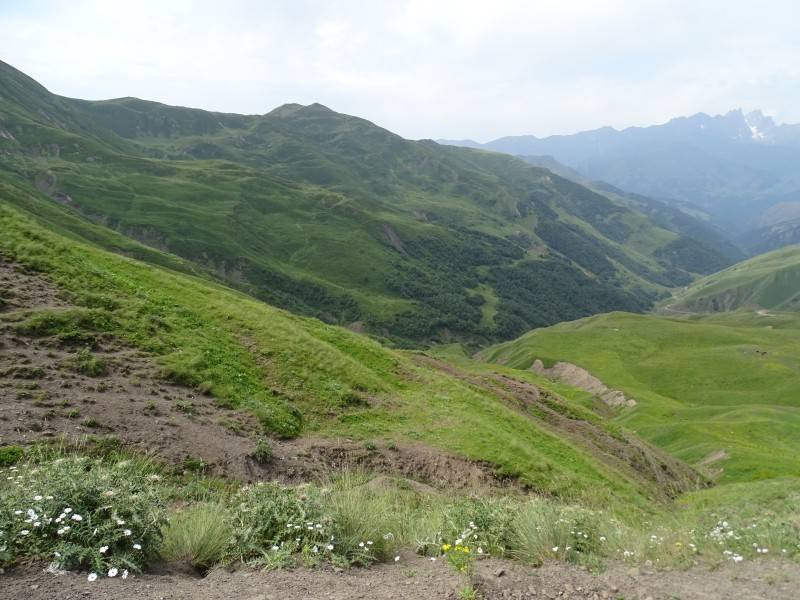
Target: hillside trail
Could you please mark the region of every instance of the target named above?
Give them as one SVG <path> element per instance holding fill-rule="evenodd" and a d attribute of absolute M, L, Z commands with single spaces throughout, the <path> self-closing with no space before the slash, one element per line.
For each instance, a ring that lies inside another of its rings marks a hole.
<path fill-rule="evenodd" d="M 281 570 L 266 572 L 244 569 L 233 571 L 218 568 L 202 579 L 179 567 L 162 573 L 133 576 L 126 580 L 103 578 L 88 583 L 86 574 L 70 573 L 58 575 L 44 572 L 43 565 L 23 567 L 0 577 L 0 599 L 52 600 L 105 599 L 126 600 L 226 600 L 230 599 L 251 600 L 432 600 L 437 599 L 456 600 L 467 579 L 459 575 L 444 561 L 403 554 L 399 561 L 376 565 L 369 568 L 336 571 L 329 568 Z M 684 571 L 652 571 L 619 565 L 596 575 L 574 565 L 549 563 L 537 568 L 495 559 L 479 561 L 475 580 L 483 600 L 622 600 L 797 600 L 800 589 L 800 567 L 793 563 L 766 560 L 726 565 L 714 570 L 697 567 Z"/>

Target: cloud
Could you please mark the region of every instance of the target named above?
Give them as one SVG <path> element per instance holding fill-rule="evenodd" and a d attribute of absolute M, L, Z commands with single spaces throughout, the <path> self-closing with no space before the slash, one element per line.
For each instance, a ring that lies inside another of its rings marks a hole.
<path fill-rule="evenodd" d="M 234 112 L 263 113 L 285 102 L 321 102 L 336 110 L 362 116 L 408 137 L 471 137 L 483 140 L 507 134 L 533 133 L 541 135 L 604 126 L 644 125 L 695 112 L 724 112 L 733 107 L 762 108 L 786 122 L 800 122 L 800 38 L 794 31 L 800 12 L 794 2 L 650 0 L 493 1 L 382 2 L 354 1 L 163 1 L 113 2 L 90 0 L 0 4 L 0 56 L 59 94 L 87 98 L 136 96 L 168 103 Z"/>

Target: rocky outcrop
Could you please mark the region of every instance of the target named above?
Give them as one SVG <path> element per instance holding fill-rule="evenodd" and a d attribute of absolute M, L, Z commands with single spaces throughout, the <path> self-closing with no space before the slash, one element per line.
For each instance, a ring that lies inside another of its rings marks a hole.
<path fill-rule="evenodd" d="M 562 383 L 582 389 L 598 397 L 610 407 L 632 407 L 636 405 L 636 401 L 625 396 L 622 391 L 610 389 L 599 379 L 586 370 L 572 363 L 566 362 L 558 362 L 552 367 L 546 368 L 541 360 L 536 359 L 530 369 L 539 374 Z"/>

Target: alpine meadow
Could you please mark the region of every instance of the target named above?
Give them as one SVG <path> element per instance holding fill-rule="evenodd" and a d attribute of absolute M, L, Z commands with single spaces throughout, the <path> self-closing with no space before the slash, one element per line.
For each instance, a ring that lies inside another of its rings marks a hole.
<path fill-rule="evenodd" d="M 0 598 L 221 598 L 663 600 L 796 599 L 800 585 L 800 250 L 795 224 L 800 214 L 800 126 L 783 123 L 752 106 L 759 82 L 781 108 L 793 98 L 774 70 L 732 87 L 683 87 L 690 76 L 644 49 L 633 24 L 655 28 L 655 13 L 665 18 L 655 46 L 706 26 L 623 1 L 632 22 L 607 26 L 632 35 L 613 54 L 594 30 L 600 7 L 581 7 L 574 26 L 585 42 L 566 41 L 550 67 L 536 57 L 567 25 L 561 8 L 451 6 L 445 15 L 413 3 L 329 6 L 309 0 L 293 8 L 232 2 L 230 15 L 168 6 L 137 56 L 123 40 L 148 7 L 9 5 L 2 49 L 21 70 L 0 60 Z M 285 103 L 253 114 L 192 108 L 132 97 L 88 101 L 61 94 L 84 86 L 88 98 L 112 89 L 163 90 L 160 99 L 186 96 L 195 105 L 239 107 L 279 96 Z M 735 10 L 710 38 L 727 49 L 758 43 Z M 662 124 L 543 136 L 526 135 L 526 124 L 567 129 L 605 121 Z M 702 100 L 716 110 L 716 94 L 749 109 L 676 117 Z M 408 139 L 407 130 L 457 132 L 495 141 Z M 694 73 L 734 73 L 728 59 L 711 50 Z M 404 135 L 327 106 L 359 107 L 403 129 Z M 55 19 L 78 28 L 62 59 L 49 51 L 62 36 Z M 113 16 L 118 48 L 86 31 Z M 70 83 L 53 70 L 80 51 Z M 613 111 L 595 86 L 619 82 Z M 578 105 L 574 86 L 560 96 L 565 77 L 587 87 Z M 281 42 L 286 50 L 262 61 L 251 57 Z M 215 56 L 244 57 L 219 71 Z M 196 43 L 196 63 L 176 43 Z M 429 115 L 416 103 L 438 93 Z M 494 140 L 481 132 L 522 127 Z M 637 69 L 649 64 L 649 84 Z M 701 57 L 693 42 L 682 51 Z"/>

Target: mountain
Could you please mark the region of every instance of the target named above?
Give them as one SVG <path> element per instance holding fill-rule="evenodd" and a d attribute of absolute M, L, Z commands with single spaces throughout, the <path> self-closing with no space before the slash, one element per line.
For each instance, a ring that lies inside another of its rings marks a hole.
<path fill-rule="evenodd" d="M 782 248 L 786 246 L 800 244 L 800 218 L 790 219 L 772 224 L 763 226 L 748 232 L 742 236 L 741 241 L 744 246 L 749 249 L 752 254 L 759 254 Z"/>
<path fill-rule="evenodd" d="M 607 127 L 575 134 L 539 138 L 530 135 L 505 137 L 483 144 L 482 148 L 521 156 L 548 155 L 592 180 L 601 180 L 628 191 L 660 199 L 670 199 L 693 204 L 709 212 L 717 223 L 733 234 L 741 234 L 752 228 L 752 222 L 787 195 L 800 192 L 800 125 L 779 125 L 759 111 L 747 113 L 735 109 L 724 115 L 710 116 L 703 113 L 674 119 L 664 124 L 647 127 L 632 127 L 620 130 Z"/>
<path fill-rule="evenodd" d="M 610 197 L 509 156 L 404 139 L 363 119 L 337 113 L 321 105 L 285 105 L 263 115 L 223 114 L 129 98 L 93 102 L 59 97 L 4 63 L 0 67 L 0 179 L 21 192 L 3 199 L 47 219 L 66 233 L 89 236 L 107 248 L 157 262 L 183 258 L 178 268 L 233 286 L 257 298 L 301 314 L 311 315 L 407 345 L 454 339 L 480 341 L 510 338 L 530 328 L 610 310 L 645 310 L 668 290 L 733 262 L 698 236 L 686 235 L 663 220 L 659 224 L 629 203 Z M 113 239 L 87 227 L 98 223 L 126 236 Z M 54 217 L 53 204 L 65 207 L 74 218 Z"/>
<path fill-rule="evenodd" d="M 667 311 L 720 312 L 744 309 L 767 311 L 771 310 L 786 311 L 800 311 L 800 246 L 795 245 L 758 256 L 735 265 L 698 281 L 677 293 L 663 308 Z"/>
<path fill-rule="evenodd" d="M 108 252 L 88 238 L 119 243 L 131 250 L 140 245 L 98 224 L 87 224 L 81 237 L 55 229 L 75 218 L 68 207 L 52 202 L 44 212 L 32 201 L 32 212 L 20 207 L 33 192 L 0 183 L 4 201 L 0 205 L 0 340 L 0 385 L 20 390 L 20 394 L 0 394 L 4 416 L 0 431 L 3 444 L 44 442 L 58 431 L 68 441 L 87 443 L 87 431 L 103 431 L 120 443 L 173 462 L 193 460 L 223 474 L 252 478 L 290 477 L 299 466 L 297 454 L 314 453 L 313 445 L 300 449 L 280 440 L 313 436 L 324 452 L 326 438 L 360 440 L 350 454 L 378 435 L 393 446 L 384 459 L 402 473 L 401 460 L 412 461 L 414 476 L 445 477 L 446 468 L 472 469 L 488 482 L 506 480 L 550 494 L 576 499 L 604 488 L 604 494 L 642 505 L 693 487 L 701 479 L 686 466 L 552 392 L 519 378 L 517 396 L 507 394 L 507 379 L 482 375 L 485 381 L 422 354 L 392 350 L 363 335 L 310 318 L 293 315 L 201 277 L 174 270 L 183 260 L 161 253 L 163 266 Z M 260 469 L 251 458 L 256 439 L 267 433 L 275 446 L 295 455 Z M 585 431 L 589 444 L 577 433 Z"/>

